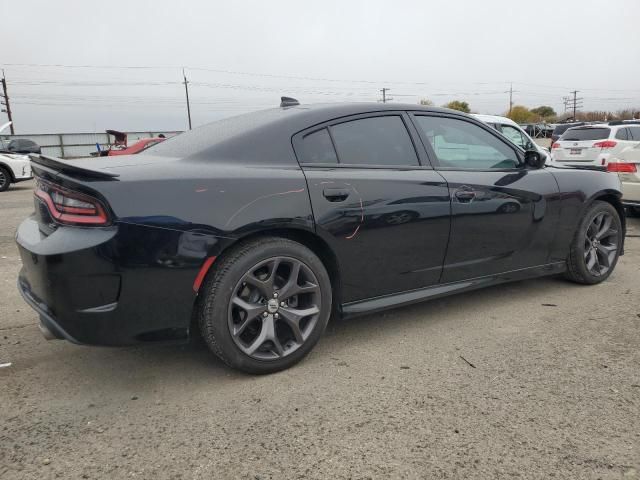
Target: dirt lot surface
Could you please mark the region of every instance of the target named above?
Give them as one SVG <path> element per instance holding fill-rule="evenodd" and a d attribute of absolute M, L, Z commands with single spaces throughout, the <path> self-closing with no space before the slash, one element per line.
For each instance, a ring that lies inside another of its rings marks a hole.
<path fill-rule="evenodd" d="M 0 369 L 0 479 L 96 478 L 193 479 L 233 478 L 254 479 L 328 478 L 540 478 L 607 479 L 640 478 L 640 221 L 631 218 L 627 250 L 610 281 L 595 287 L 577 286 L 555 278 L 521 282 L 330 325 L 326 336 L 308 358 L 294 369 L 270 376 L 254 377 L 230 371 L 199 345 L 120 348 L 79 347 L 62 341 L 46 342 L 36 327 L 37 316 L 22 300 L 14 285 L 20 264 L 13 237 L 19 221 L 32 211 L 31 182 L 0 194 L 0 364 L 12 363 Z"/>

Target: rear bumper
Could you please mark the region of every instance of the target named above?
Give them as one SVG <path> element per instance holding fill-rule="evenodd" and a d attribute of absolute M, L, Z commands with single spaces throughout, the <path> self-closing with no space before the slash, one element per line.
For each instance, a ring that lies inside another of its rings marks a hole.
<path fill-rule="evenodd" d="M 48 308 L 44 303 L 40 303 L 31 293 L 19 278 L 18 281 L 18 289 L 24 299 L 39 315 L 40 319 L 39 328 L 44 336 L 47 340 L 62 339 L 67 340 L 73 343 L 79 344 L 79 342 L 65 331 L 57 322 L 51 314 Z"/>
<path fill-rule="evenodd" d="M 25 181 L 32 180 L 34 177 L 32 175 L 28 175 L 30 176 L 15 178 L 14 184 L 15 183 L 17 183 Z"/>
<path fill-rule="evenodd" d="M 624 205 L 631 206 L 640 206 L 640 182 L 633 182 L 622 180 L 622 189 L 623 193 L 622 202 Z"/>
<path fill-rule="evenodd" d="M 166 257 L 173 250 L 178 253 L 180 232 L 163 229 L 150 232 L 148 227 L 119 225 L 103 228 L 60 227 L 48 236 L 40 232 L 38 221 L 33 217 L 24 221 L 18 228 L 16 239 L 23 266 L 19 274 L 18 289 L 27 303 L 39 314 L 44 336 L 64 339 L 81 344 L 115 346 L 155 341 L 178 341 L 187 340 L 195 297 L 192 286 L 202 260 L 194 259 L 190 262 L 182 258 L 180 264 L 175 256 L 169 261 Z"/>

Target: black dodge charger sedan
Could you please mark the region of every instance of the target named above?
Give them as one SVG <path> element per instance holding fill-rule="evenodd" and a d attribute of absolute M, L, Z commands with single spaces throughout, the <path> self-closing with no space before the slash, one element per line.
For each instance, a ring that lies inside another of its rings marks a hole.
<path fill-rule="evenodd" d="M 286 98 L 281 107 L 215 122 L 172 138 L 138 155 L 66 161 L 42 155 L 31 155 L 37 182 L 34 214 L 18 226 L 17 239 L 23 265 L 17 284 L 26 301 L 38 312 L 44 336 L 85 344 L 116 345 L 187 339 L 197 328 L 212 351 L 231 366 L 254 374 L 282 370 L 301 360 L 319 340 L 331 315 L 348 317 L 509 281 L 561 273 L 578 284 L 596 284 L 610 276 L 623 249 L 625 227 L 618 176 L 598 170 L 547 167 L 536 152 L 524 152 L 495 130 L 466 115 L 449 110 L 397 104 L 300 105 Z"/>

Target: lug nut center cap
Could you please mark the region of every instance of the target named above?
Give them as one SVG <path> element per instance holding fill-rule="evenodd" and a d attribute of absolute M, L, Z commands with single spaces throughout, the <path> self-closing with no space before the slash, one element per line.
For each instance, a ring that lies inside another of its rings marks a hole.
<path fill-rule="evenodd" d="M 278 300 L 274 299 L 270 299 L 267 303 L 267 311 L 271 314 L 273 314 L 277 312 L 279 308 L 279 304 Z"/>

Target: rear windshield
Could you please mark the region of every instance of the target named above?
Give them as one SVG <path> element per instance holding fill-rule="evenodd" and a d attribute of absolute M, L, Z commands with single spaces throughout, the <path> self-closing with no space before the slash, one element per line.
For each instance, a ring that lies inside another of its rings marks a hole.
<path fill-rule="evenodd" d="M 574 128 L 566 131 L 559 140 L 572 141 L 595 140 L 606 139 L 609 137 L 611 129 L 607 128 Z"/>
<path fill-rule="evenodd" d="M 554 135 L 560 136 L 563 133 L 568 129 L 579 125 L 573 124 L 566 124 L 564 125 L 558 125 L 554 128 L 553 132 L 553 136 Z"/>
<path fill-rule="evenodd" d="M 184 157 L 198 153 L 216 144 L 241 135 L 265 125 L 284 116 L 284 109 L 276 108 L 248 113 L 216 121 L 185 132 L 158 143 L 152 148 L 145 149 L 140 155 L 147 155 L 177 157 Z"/>

